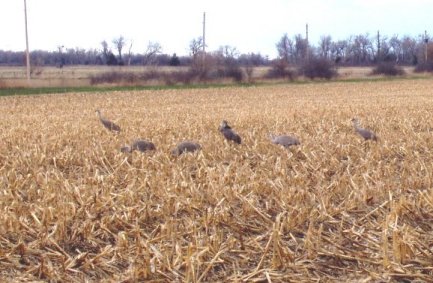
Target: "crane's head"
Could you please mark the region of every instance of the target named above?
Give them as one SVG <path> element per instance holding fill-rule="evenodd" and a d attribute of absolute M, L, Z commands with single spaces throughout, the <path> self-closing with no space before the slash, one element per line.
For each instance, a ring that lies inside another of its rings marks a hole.
<path fill-rule="evenodd" d="M 351 122 L 354 124 L 359 125 L 359 119 L 355 117 L 351 119 Z"/>
<path fill-rule="evenodd" d="M 229 126 L 227 121 L 225 120 L 223 120 L 220 125 L 219 128 L 220 131 L 224 129 L 231 129 L 231 127 Z"/>

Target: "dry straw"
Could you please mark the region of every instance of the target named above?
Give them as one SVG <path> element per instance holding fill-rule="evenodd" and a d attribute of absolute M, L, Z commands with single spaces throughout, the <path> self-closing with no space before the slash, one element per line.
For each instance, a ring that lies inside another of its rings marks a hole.
<path fill-rule="evenodd" d="M 217 281 L 274 282 L 352 281 L 359 282 L 407 281 L 429 282 L 433 277 L 433 192 L 432 187 L 433 157 L 431 79 L 365 83 L 334 83 L 241 88 L 149 91 L 95 94 L 75 94 L 0 98 L 0 280 L 5 281 L 82 281 L 129 282 L 149 280 L 171 282 L 213 282 Z M 157 150 L 147 153 L 133 152 L 127 155 L 119 151 L 122 144 L 138 137 L 154 142 Z M 242 139 L 241 146 L 225 142 L 217 127 L 223 118 L 233 123 Z M 381 137 L 377 143 L 362 140 L 355 132 L 349 120 L 355 116 Z M 301 145 L 288 148 L 272 144 L 267 133 L 294 133 L 302 141 Z M 202 145 L 203 150 L 174 157 L 169 153 L 181 140 L 194 140 Z M 103 128 L 94 112 L 96 108 L 103 110 L 123 130 L 116 135 Z"/>

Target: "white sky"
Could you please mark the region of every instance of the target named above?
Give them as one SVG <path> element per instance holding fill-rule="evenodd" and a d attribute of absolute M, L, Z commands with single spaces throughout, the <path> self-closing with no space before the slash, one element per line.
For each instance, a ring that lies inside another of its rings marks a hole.
<path fill-rule="evenodd" d="M 248 0 L 124 0 L 120 1 L 106 0 L 27 0 L 30 50 L 40 49 L 54 52 L 60 44 L 70 48 L 101 49 L 101 40 L 106 40 L 110 45 L 113 39 L 122 35 L 128 41 L 133 41 L 132 52 L 143 53 L 149 41 L 160 43 L 164 53 L 171 54 L 185 55 L 189 53 L 189 44 L 192 39 L 201 36 L 203 12 L 206 12 L 206 36 L 207 50 L 215 50 L 222 45 L 235 46 L 240 53 L 259 52 L 272 58 L 276 56 L 276 43 L 285 32 L 291 37 L 298 33 L 305 34 L 305 23 L 309 24 L 309 41 L 316 45 L 322 35 L 330 35 L 334 40 L 347 39 L 350 35 L 365 34 L 375 35 L 378 29 L 384 35 L 391 36 L 395 34 L 415 36 L 423 34 L 425 29 L 431 35 L 433 26 L 433 0 L 265 0 L 260 1 Z M 24 0 L 0 0 L 0 50 L 25 50 L 24 19 Z"/>

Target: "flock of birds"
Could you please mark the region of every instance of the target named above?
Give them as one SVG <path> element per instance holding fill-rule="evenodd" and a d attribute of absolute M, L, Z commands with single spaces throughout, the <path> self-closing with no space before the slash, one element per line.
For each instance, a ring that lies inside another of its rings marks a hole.
<path fill-rule="evenodd" d="M 144 152 L 149 151 L 156 150 L 155 146 L 152 142 L 140 139 L 136 139 L 131 145 L 121 147 L 121 152 L 125 153 L 129 153 L 136 151 Z M 269 137 L 273 144 L 280 145 L 286 148 L 296 145 L 300 145 L 299 139 L 293 136 L 287 135 L 276 135 L 270 134 Z M 229 126 L 227 121 L 223 120 L 218 129 L 222 134 L 226 140 L 233 142 L 237 144 L 241 144 L 243 139 Z M 193 152 L 201 149 L 201 145 L 195 142 L 189 141 L 182 141 L 171 151 L 172 155 L 177 156 L 187 152 Z M 377 135 L 372 131 L 361 127 L 358 119 L 352 118 L 352 123 L 356 132 L 365 140 L 370 140 L 377 141 L 378 139 Z M 120 132 L 120 128 L 118 125 L 102 116 L 100 110 L 95 110 L 103 126 L 107 129 L 113 132 Z"/>

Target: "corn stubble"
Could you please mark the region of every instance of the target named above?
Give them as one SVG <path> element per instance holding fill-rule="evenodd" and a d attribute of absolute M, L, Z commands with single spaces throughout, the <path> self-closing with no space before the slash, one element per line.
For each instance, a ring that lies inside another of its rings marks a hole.
<path fill-rule="evenodd" d="M 123 92 L 0 98 L 0 136 L 0 279 L 8 281 L 24 281 L 41 280 L 130 282 L 139 280 L 204 282 L 219 281 L 277 282 L 418 280 L 427 281 L 432 278 L 433 242 L 433 198 L 432 183 L 433 161 L 433 101 L 430 88 L 432 81 L 426 79 L 368 83 L 336 83 L 240 88 Z M 154 142 L 157 150 L 151 153 L 121 153 L 120 148 L 124 143 L 138 137 Z M 365 142 L 355 133 L 350 121 L 355 115 L 381 138 L 379 143 Z M 296 135 L 302 144 L 288 149 L 272 144 L 268 138 L 269 132 Z M 180 140 L 196 140 L 202 145 L 203 150 L 174 157 L 169 152 Z M 227 142 L 217 128 L 224 118 L 234 125 L 244 144 L 238 145 Z M 102 127 L 94 112 L 96 108 L 103 110 L 123 131 L 115 135 Z"/>

